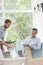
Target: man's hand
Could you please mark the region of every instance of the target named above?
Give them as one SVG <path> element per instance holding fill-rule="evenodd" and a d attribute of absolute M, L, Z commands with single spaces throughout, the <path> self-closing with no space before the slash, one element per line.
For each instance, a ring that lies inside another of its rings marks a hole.
<path fill-rule="evenodd" d="M 9 44 L 7 44 L 8 49 L 9 48 L 11 48 L 13 47 Z"/>
<path fill-rule="evenodd" d="M 16 47 L 17 46 L 13 46 L 10 44 L 8 44 L 7 47 L 10 48 Z"/>
<path fill-rule="evenodd" d="M 33 47 L 29 46 L 29 47 L 31 50 L 34 49 Z"/>
<path fill-rule="evenodd" d="M 32 50 L 33 49 L 34 49 L 32 46 L 26 45 L 28 47 Z"/>
<path fill-rule="evenodd" d="M 0 44 L 7 46 L 8 48 L 12 48 L 12 46 L 11 45 L 6 43 L 7 42 L 1 41 Z"/>

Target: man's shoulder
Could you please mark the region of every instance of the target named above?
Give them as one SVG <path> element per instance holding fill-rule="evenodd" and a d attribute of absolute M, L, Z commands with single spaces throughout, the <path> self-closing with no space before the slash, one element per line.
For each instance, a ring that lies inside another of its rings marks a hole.
<path fill-rule="evenodd" d="M 37 37 L 35 38 L 39 39 L 41 38 Z"/>
<path fill-rule="evenodd" d="M 26 39 L 32 38 L 31 37 L 31 36 L 27 36 Z"/>
<path fill-rule="evenodd" d="M 1 32 L 4 28 L 3 24 L 1 27 L 0 25 L 0 30 Z"/>
<path fill-rule="evenodd" d="M 40 38 L 36 37 L 37 40 L 40 41 Z"/>

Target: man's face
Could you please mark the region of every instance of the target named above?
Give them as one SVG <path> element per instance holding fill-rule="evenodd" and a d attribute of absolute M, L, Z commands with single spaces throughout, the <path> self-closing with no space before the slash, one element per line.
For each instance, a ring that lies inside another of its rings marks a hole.
<path fill-rule="evenodd" d="M 32 37 L 36 37 L 37 35 L 37 31 L 33 30 L 32 31 Z"/>
<path fill-rule="evenodd" d="M 11 23 L 5 23 L 5 27 L 6 29 L 10 27 Z"/>

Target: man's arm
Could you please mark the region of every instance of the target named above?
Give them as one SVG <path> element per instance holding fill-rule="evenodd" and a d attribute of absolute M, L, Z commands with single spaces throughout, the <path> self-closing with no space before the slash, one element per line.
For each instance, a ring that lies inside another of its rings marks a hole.
<path fill-rule="evenodd" d="M 9 48 L 11 48 L 11 46 L 3 41 L 0 41 L 0 46 L 1 44 L 7 46 Z"/>
<path fill-rule="evenodd" d="M 30 46 L 28 42 L 30 37 L 28 36 L 24 41 L 24 42 L 23 46 L 25 47 L 29 47 L 32 51 L 33 47 Z"/>

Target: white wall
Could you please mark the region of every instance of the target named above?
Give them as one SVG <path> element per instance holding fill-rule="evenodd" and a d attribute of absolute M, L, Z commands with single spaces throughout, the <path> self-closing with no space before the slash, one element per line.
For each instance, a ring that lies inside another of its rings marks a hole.
<path fill-rule="evenodd" d="M 32 27 L 36 27 L 38 29 L 39 33 L 38 32 L 38 37 L 40 37 L 42 42 L 43 42 L 43 15 L 42 10 L 39 11 L 35 10 L 37 11 L 33 13 L 34 17 L 33 15 L 34 22 L 34 26 Z M 43 3 L 43 0 L 33 0 L 33 6 L 35 6 L 36 8 L 37 4 Z"/>

